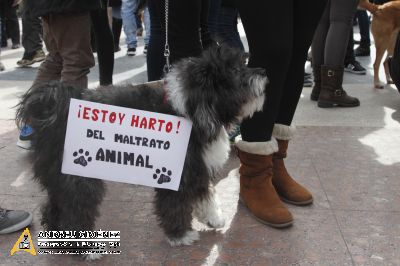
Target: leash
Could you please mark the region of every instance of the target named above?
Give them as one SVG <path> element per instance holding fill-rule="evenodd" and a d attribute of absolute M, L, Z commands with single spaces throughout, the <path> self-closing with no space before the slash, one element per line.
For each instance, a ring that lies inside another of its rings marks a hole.
<path fill-rule="evenodd" d="M 168 33 L 169 7 L 169 0 L 165 0 L 165 41 L 164 56 L 166 60 L 166 63 L 164 67 L 164 73 L 166 74 L 170 72 L 171 71 L 170 56 L 170 52 L 168 38 Z"/>
<path fill-rule="evenodd" d="M 170 51 L 168 39 L 169 10 L 169 0 L 165 0 L 165 40 L 164 55 L 166 62 L 163 69 L 164 75 L 170 72 L 171 71 L 170 56 Z M 164 93 L 163 102 L 166 103 L 168 102 L 168 92 L 166 88 L 167 84 L 166 80 L 164 79 L 163 78 L 164 83 L 163 84 Z"/>

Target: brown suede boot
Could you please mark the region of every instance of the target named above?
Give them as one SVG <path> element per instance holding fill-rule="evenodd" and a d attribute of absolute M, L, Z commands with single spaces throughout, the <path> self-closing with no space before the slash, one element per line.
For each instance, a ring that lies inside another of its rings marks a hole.
<path fill-rule="evenodd" d="M 311 93 L 310 98 L 312 101 L 318 101 L 321 89 L 321 67 L 316 65 L 314 65 L 312 69 L 313 69 L 313 73 L 314 85 Z"/>
<path fill-rule="evenodd" d="M 239 171 L 240 175 L 240 199 L 244 204 L 259 221 L 272 227 L 281 228 L 290 226 L 293 222 L 293 218 L 291 214 L 281 201 L 272 183 L 272 153 L 277 150 L 277 145 L 274 139 L 274 141 L 253 143 L 243 141 L 239 141 L 236 146 L 241 164 Z M 257 152 L 263 153 L 265 154 L 257 154 Z M 261 148 L 266 147 L 266 149 Z M 251 151 L 254 153 L 249 153 Z"/>
<path fill-rule="evenodd" d="M 313 198 L 311 193 L 305 188 L 298 183 L 291 177 L 286 168 L 283 160 L 287 155 L 287 150 L 289 141 L 292 137 L 294 133 L 294 127 L 279 124 L 275 124 L 274 128 L 273 135 L 277 140 L 278 144 L 278 151 L 273 154 L 273 177 L 272 182 L 276 190 L 283 201 L 296 205 L 307 205 L 313 203 Z"/>
<path fill-rule="evenodd" d="M 344 67 L 338 67 L 323 65 L 321 68 L 321 89 L 318 101 L 318 107 L 324 108 L 328 108 L 337 106 L 342 107 L 356 107 L 361 105 L 359 99 L 348 95 L 342 86 L 343 81 Z"/>

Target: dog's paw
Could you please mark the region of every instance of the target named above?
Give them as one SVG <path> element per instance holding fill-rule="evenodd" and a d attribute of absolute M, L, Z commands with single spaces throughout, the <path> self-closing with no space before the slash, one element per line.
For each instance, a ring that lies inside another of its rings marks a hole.
<path fill-rule="evenodd" d="M 98 260 L 102 258 L 102 254 L 94 253 L 90 254 L 84 254 L 83 257 L 85 261 L 89 261 Z"/>
<path fill-rule="evenodd" d="M 203 209 L 199 209 L 195 210 L 194 215 L 199 221 L 200 222 L 210 227 L 215 229 L 224 227 L 225 223 L 225 220 L 222 215 L 222 212 L 219 207 L 215 206 L 214 207 L 216 208 L 210 208 L 205 210 Z"/>
<path fill-rule="evenodd" d="M 206 224 L 211 227 L 216 229 L 221 228 L 223 228 L 225 225 L 225 220 L 222 216 L 217 214 L 210 217 L 208 217 L 208 220 Z"/>
<path fill-rule="evenodd" d="M 383 82 L 377 82 L 379 83 L 374 83 L 374 87 L 377 89 L 383 89 L 385 85 L 386 84 L 381 83 Z"/>
<path fill-rule="evenodd" d="M 168 238 L 168 241 L 171 246 L 175 246 L 190 245 L 195 241 L 199 239 L 199 235 L 198 231 L 192 230 L 188 231 L 187 231 L 183 237 L 179 238 Z"/>
<path fill-rule="evenodd" d="M 225 223 L 222 212 L 220 207 L 219 200 L 217 194 L 213 193 L 211 193 L 210 197 L 204 199 L 196 204 L 194 210 L 193 214 L 200 222 L 209 226 L 209 227 L 216 228 L 220 228 L 224 227 Z"/>

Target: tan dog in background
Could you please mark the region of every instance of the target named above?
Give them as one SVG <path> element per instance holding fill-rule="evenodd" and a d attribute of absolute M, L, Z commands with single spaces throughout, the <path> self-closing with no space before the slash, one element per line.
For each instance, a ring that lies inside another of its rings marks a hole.
<path fill-rule="evenodd" d="M 379 69 L 384 54 L 387 50 L 387 56 L 383 64 L 385 72 L 387 84 L 392 84 L 393 82 L 390 76 L 389 70 L 388 59 L 389 56 L 393 55 L 397 35 L 400 29 L 400 0 L 391 1 L 382 5 L 376 5 L 371 3 L 367 0 L 360 0 L 359 7 L 366 9 L 373 14 L 373 18 L 371 26 L 371 31 L 374 38 L 376 49 L 376 55 L 374 65 L 374 84 L 375 88 L 383 89 L 384 85 L 379 78 Z"/>

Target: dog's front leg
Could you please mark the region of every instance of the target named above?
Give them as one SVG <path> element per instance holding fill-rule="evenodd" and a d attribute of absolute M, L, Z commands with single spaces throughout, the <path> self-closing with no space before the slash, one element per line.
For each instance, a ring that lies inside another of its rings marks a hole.
<path fill-rule="evenodd" d="M 159 220 L 160 225 L 167 236 L 169 242 L 172 246 L 191 245 L 195 241 L 199 239 L 199 235 L 197 231 L 193 230 L 191 225 L 192 221 L 192 202 L 189 197 L 185 196 L 183 191 L 174 191 L 158 189 L 156 191 L 155 210 Z"/>
<path fill-rule="evenodd" d="M 205 197 L 194 204 L 194 216 L 196 216 L 199 221 L 213 228 L 222 228 L 225 224 L 225 220 L 224 220 L 220 206 L 220 202 L 217 194 L 214 187 L 211 184 L 209 187 L 208 193 Z"/>

